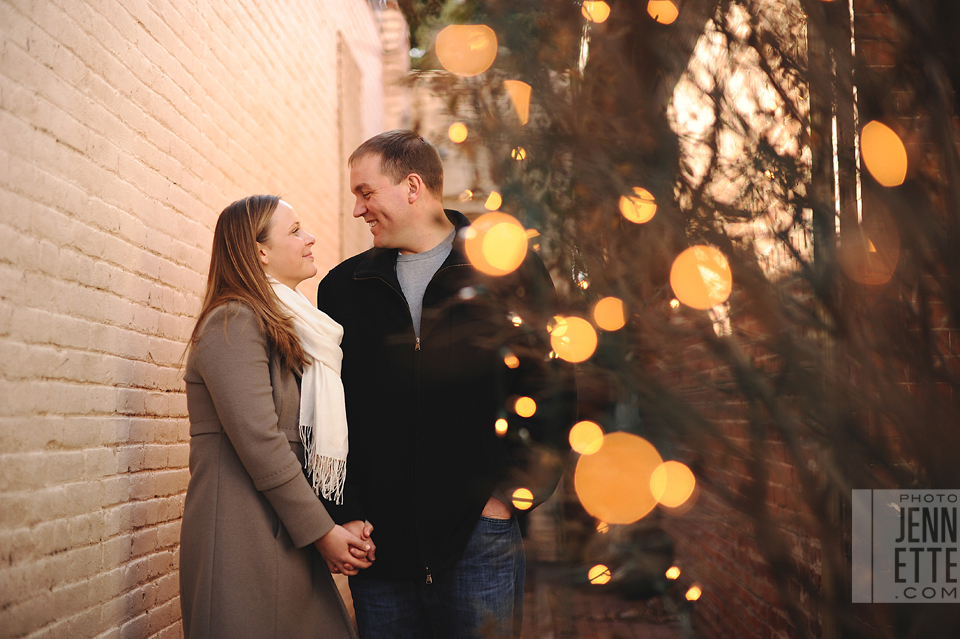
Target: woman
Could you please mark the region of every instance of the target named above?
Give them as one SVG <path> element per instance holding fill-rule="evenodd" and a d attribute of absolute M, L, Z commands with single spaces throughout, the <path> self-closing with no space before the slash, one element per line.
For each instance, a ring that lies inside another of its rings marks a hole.
<path fill-rule="evenodd" d="M 215 229 L 210 268 L 203 304 L 191 340 L 185 375 L 190 427 L 190 478 L 182 520 L 180 562 L 181 605 L 185 638 L 336 638 L 356 636 L 329 571 L 351 575 L 370 564 L 374 548 L 365 530 L 364 540 L 333 522 L 316 495 L 336 500 L 345 474 L 346 426 L 339 375 L 341 327 L 308 304 L 297 306 L 296 285 L 317 273 L 311 250 L 315 239 L 301 228 L 294 209 L 274 196 L 253 196 L 229 205 L 220 215 Z M 314 488 L 302 472 L 306 457 Z"/>

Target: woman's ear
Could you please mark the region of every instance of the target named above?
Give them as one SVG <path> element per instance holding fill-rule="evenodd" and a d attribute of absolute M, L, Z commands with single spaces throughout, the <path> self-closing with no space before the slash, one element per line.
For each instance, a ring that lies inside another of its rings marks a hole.
<path fill-rule="evenodd" d="M 257 249 L 257 255 L 259 260 L 263 266 L 269 265 L 269 259 L 267 254 L 262 244 L 258 242 L 256 243 Z"/>

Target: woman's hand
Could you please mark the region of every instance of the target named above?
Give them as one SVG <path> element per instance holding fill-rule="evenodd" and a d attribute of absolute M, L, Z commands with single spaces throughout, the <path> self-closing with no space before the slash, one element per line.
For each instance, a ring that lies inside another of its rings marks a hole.
<path fill-rule="evenodd" d="M 329 532 L 315 542 L 315 546 L 333 573 L 340 573 L 351 576 L 358 574 L 360 568 L 367 568 L 373 564 L 365 558 L 367 554 L 373 547 L 372 542 L 365 541 L 342 526 L 336 525 Z"/>
<path fill-rule="evenodd" d="M 352 548 L 351 551 L 357 556 L 365 556 L 371 562 L 375 561 L 376 546 L 371 537 L 374 527 L 369 521 L 354 520 L 343 525 L 347 530 L 360 538 L 364 542 L 369 543 L 370 549 L 363 555 L 356 555 L 357 549 Z"/>

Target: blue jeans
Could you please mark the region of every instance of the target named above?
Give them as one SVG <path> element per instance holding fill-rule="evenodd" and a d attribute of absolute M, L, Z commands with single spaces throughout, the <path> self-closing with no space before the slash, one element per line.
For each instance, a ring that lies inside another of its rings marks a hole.
<path fill-rule="evenodd" d="M 433 576 L 433 583 L 428 585 L 421 581 L 386 581 L 350 578 L 350 585 L 361 639 L 501 639 L 519 637 L 522 617 L 525 563 L 522 541 L 516 517 L 506 520 L 481 517 L 461 558 L 451 570 Z"/>

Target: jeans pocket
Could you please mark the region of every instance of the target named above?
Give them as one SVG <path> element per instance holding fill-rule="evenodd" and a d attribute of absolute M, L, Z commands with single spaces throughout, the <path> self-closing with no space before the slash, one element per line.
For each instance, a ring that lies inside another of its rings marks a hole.
<path fill-rule="evenodd" d="M 507 531 L 511 529 L 513 520 L 513 517 L 506 519 L 501 519 L 484 516 L 480 516 L 480 521 L 484 526 L 486 528 L 492 531 Z"/>

